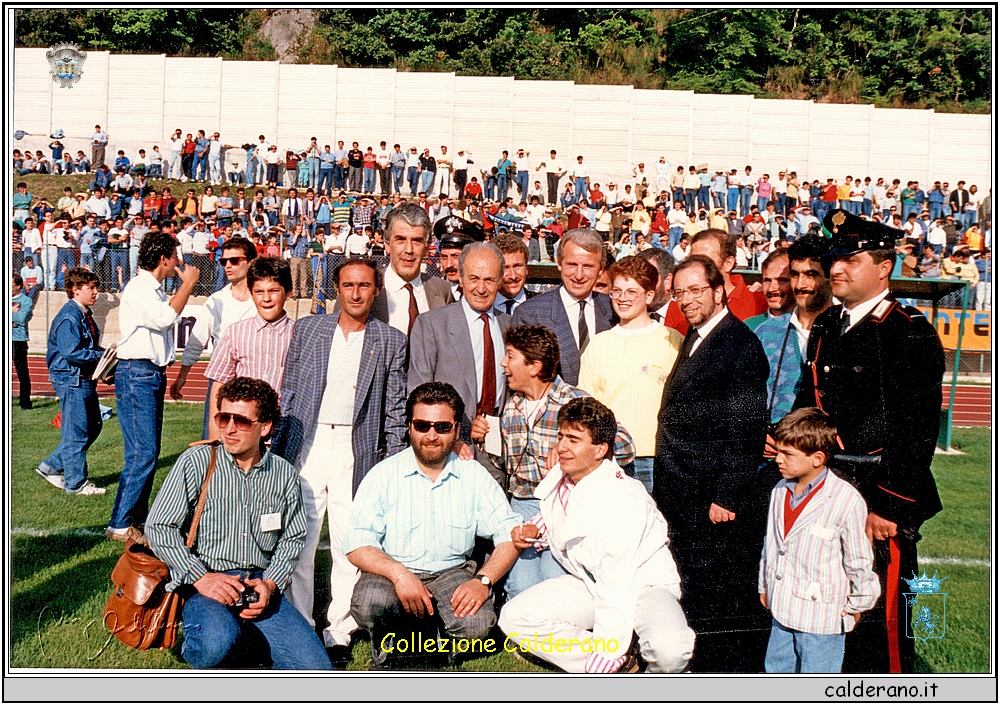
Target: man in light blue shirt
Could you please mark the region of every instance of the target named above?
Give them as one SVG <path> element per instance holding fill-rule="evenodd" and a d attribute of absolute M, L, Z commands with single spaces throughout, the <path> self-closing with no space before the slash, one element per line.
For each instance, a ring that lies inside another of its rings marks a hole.
<path fill-rule="evenodd" d="M 451 384 L 430 381 L 417 387 L 408 398 L 406 411 L 411 447 L 377 464 L 362 481 L 355 497 L 350 524 L 343 543 L 344 554 L 362 572 L 353 594 L 351 612 L 357 623 L 371 634 L 372 668 L 378 670 L 389 668 L 389 659 L 402 652 L 413 653 L 418 642 L 423 653 L 454 653 L 449 646 L 459 639 L 471 640 L 482 653 L 490 651 L 483 641 L 496 621 L 492 589 L 506 574 L 519 554 L 511 540 L 511 531 L 520 524 L 496 481 L 476 460 L 462 460 L 453 452 L 465 404 Z M 477 536 L 494 541 L 493 553 L 479 570 L 471 557 Z M 443 627 L 444 639 L 436 638 Z"/>

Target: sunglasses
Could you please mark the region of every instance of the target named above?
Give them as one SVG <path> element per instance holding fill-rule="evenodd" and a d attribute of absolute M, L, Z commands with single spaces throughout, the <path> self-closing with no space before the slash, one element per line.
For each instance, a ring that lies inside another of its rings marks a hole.
<path fill-rule="evenodd" d="M 246 256 L 236 256 L 232 257 L 224 257 L 219 259 L 220 265 L 225 266 L 230 264 L 235 266 L 246 260 Z"/>
<path fill-rule="evenodd" d="M 245 432 L 251 430 L 255 424 L 259 423 L 259 421 L 252 420 L 244 416 L 236 414 L 232 414 L 227 412 L 220 412 L 215 414 L 214 421 L 220 429 L 228 429 L 231 420 L 236 426 L 237 430 Z"/>
<path fill-rule="evenodd" d="M 432 427 L 439 434 L 446 434 L 451 433 L 453 429 L 457 426 L 457 422 L 447 422 L 443 421 L 437 422 L 433 422 L 425 420 L 412 420 L 411 423 L 414 429 L 420 433 L 428 433 Z"/>

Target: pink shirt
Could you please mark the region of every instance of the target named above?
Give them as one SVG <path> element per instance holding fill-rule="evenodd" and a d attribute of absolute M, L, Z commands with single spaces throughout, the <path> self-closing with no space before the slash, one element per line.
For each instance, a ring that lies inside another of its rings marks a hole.
<path fill-rule="evenodd" d="M 287 315 L 269 324 L 258 314 L 251 318 L 234 323 L 227 328 L 213 354 L 205 373 L 206 377 L 220 383 L 224 383 L 238 376 L 244 376 L 265 381 L 279 392 L 287 349 L 291 339 L 294 323 Z"/>
<path fill-rule="evenodd" d="M 769 181 L 765 181 L 762 179 L 757 181 L 757 190 L 759 198 L 770 199 L 771 196 L 772 185 Z"/>

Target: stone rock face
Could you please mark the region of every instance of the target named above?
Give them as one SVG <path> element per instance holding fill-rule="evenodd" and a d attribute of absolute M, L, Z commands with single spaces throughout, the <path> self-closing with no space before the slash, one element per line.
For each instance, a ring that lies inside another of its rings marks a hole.
<path fill-rule="evenodd" d="M 304 32 L 313 27 L 315 20 L 315 11 L 306 9 L 282 9 L 271 12 L 261 27 L 261 34 L 269 40 L 275 51 L 281 63 L 295 63 L 300 40 Z"/>

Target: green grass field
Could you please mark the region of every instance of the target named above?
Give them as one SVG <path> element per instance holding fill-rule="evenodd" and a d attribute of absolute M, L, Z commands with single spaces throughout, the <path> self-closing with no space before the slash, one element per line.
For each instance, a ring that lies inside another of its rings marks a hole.
<path fill-rule="evenodd" d="M 110 573 L 123 547 L 102 537 L 112 507 L 123 456 L 121 435 L 115 417 L 108 421 L 88 456 L 91 479 L 109 492 L 100 497 L 72 497 L 56 490 L 35 475 L 34 469 L 58 443 L 59 431 L 49 425 L 59 407 L 54 400 L 40 400 L 31 412 L 12 407 L 11 519 L 12 523 L 11 602 L 12 613 L 11 666 L 17 668 L 186 668 L 178 650 L 137 652 L 110 638 L 102 623 L 103 607 L 110 590 Z M 943 589 L 948 592 L 948 623 L 946 637 L 917 644 L 917 671 L 945 673 L 988 673 L 991 617 L 989 549 L 991 496 L 990 491 L 990 429 L 956 429 L 953 444 L 967 455 L 938 456 L 932 465 L 946 510 L 924 525 L 920 553 L 928 572 L 947 577 Z M 167 404 L 165 412 L 163 443 L 153 496 L 170 467 L 189 441 L 200 437 L 202 404 Z M 456 670 L 537 672 L 545 670 L 503 652 L 462 661 Z M 319 578 L 329 574 L 329 558 L 317 555 L 317 612 L 323 612 L 329 588 Z M 354 647 L 350 670 L 365 670 L 369 661 L 367 641 L 359 640 Z M 435 662 L 414 662 L 415 668 L 440 668 Z"/>

